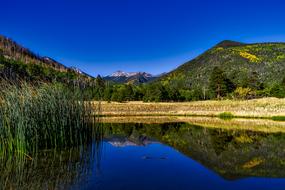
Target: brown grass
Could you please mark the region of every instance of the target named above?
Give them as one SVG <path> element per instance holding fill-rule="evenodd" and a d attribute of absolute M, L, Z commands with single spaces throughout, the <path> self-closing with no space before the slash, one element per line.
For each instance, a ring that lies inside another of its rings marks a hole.
<path fill-rule="evenodd" d="M 228 112 L 232 114 L 237 117 L 253 117 L 257 118 L 277 116 L 281 116 L 285 115 L 285 99 L 271 98 L 261 98 L 263 99 L 245 100 L 223 100 L 219 101 L 213 100 L 206 101 L 184 102 L 157 103 L 131 102 L 122 103 L 112 102 L 113 103 L 103 102 L 101 104 L 101 114 L 111 116 L 217 116 L 224 112 Z"/>

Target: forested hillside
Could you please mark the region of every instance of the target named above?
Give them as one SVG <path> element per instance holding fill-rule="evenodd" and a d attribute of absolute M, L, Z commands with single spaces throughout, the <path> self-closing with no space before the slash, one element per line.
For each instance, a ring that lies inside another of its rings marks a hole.
<path fill-rule="evenodd" d="M 245 44 L 229 41 L 223 41 L 196 58 L 182 65 L 159 80 L 164 86 L 173 86 L 174 88 L 185 89 L 190 89 L 199 91 L 203 91 L 204 95 L 209 98 L 213 96 L 225 96 L 239 87 L 246 88 L 253 93 L 264 93 L 260 90 L 269 90 L 277 85 L 283 85 L 285 66 L 285 43 L 267 43 Z"/>
<path fill-rule="evenodd" d="M 275 97 L 285 97 L 285 43 L 265 43 L 247 44 L 230 41 L 223 41 L 199 56 L 156 80 L 152 83 L 138 86 L 128 85 L 122 85 L 111 88 L 109 86 L 105 92 L 105 99 L 110 100 L 127 100 L 131 99 L 149 101 L 185 101 L 211 99 L 232 98 L 236 98 L 247 99 L 272 96 Z"/>

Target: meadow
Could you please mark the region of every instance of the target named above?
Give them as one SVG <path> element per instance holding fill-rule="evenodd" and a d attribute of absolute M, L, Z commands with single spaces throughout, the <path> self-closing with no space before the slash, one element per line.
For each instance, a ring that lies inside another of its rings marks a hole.
<path fill-rule="evenodd" d="M 101 102 L 101 114 L 105 116 L 195 116 L 222 117 L 229 116 L 234 117 L 257 118 L 275 118 L 281 120 L 285 114 L 285 99 L 271 98 L 260 98 L 262 99 L 242 100 L 210 100 L 204 101 L 182 102 L 164 102 L 154 103 L 134 101 L 122 103 L 114 102 Z M 96 100 L 93 104 L 97 105 Z"/>

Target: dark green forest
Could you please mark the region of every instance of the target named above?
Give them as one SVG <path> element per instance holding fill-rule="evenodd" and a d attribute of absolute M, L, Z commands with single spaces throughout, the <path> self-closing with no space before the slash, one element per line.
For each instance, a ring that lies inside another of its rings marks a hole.
<path fill-rule="evenodd" d="M 94 89 L 94 100 L 115 101 L 121 102 L 128 101 L 143 101 L 147 102 L 180 101 L 195 101 L 199 100 L 222 99 L 249 99 L 266 97 L 270 97 L 285 98 L 285 78 L 279 83 L 274 83 L 266 87 L 261 83 L 257 81 L 251 81 L 243 86 L 237 86 L 230 80 L 225 76 L 224 71 L 217 67 L 216 67 L 211 74 L 209 87 L 206 92 L 203 87 L 197 87 L 192 89 L 182 88 L 178 86 L 171 86 L 164 85 L 160 82 L 154 82 L 146 84 L 135 85 L 131 84 L 113 84 L 109 82 L 104 81 L 100 76 L 96 78 L 96 85 Z M 254 85 L 254 88 L 249 87 Z"/>

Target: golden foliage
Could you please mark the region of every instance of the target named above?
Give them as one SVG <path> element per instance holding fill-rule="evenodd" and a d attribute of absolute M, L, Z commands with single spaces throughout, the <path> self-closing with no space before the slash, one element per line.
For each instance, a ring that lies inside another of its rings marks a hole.
<path fill-rule="evenodd" d="M 253 141 L 253 139 L 249 136 L 245 134 L 246 135 L 241 135 L 237 137 L 235 137 L 235 140 L 240 143 L 252 143 Z"/>
<path fill-rule="evenodd" d="M 250 60 L 248 61 L 256 63 L 260 61 L 260 57 L 259 59 L 257 56 L 244 51 L 242 51 L 238 54 L 240 54 L 240 56 L 244 58 Z"/>
<path fill-rule="evenodd" d="M 245 169 L 250 169 L 255 167 L 259 165 L 265 161 L 261 158 L 253 158 L 253 159 L 245 163 L 242 167 Z"/>
<path fill-rule="evenodd" d="M 248 87 L 244 88 L 242 87 L 238 87 L 234 92 L 235 97 L 239 98 L 244 99 L 252 95 L 255 95 L 255 93 L 252 89 Z"/>
<path fill-rule="evenodd" d="M 278 55 L 277 58 L 277 60 L 280 60 L 285 59 L 285 54 L 281 54 L 283 55 Z"/>

